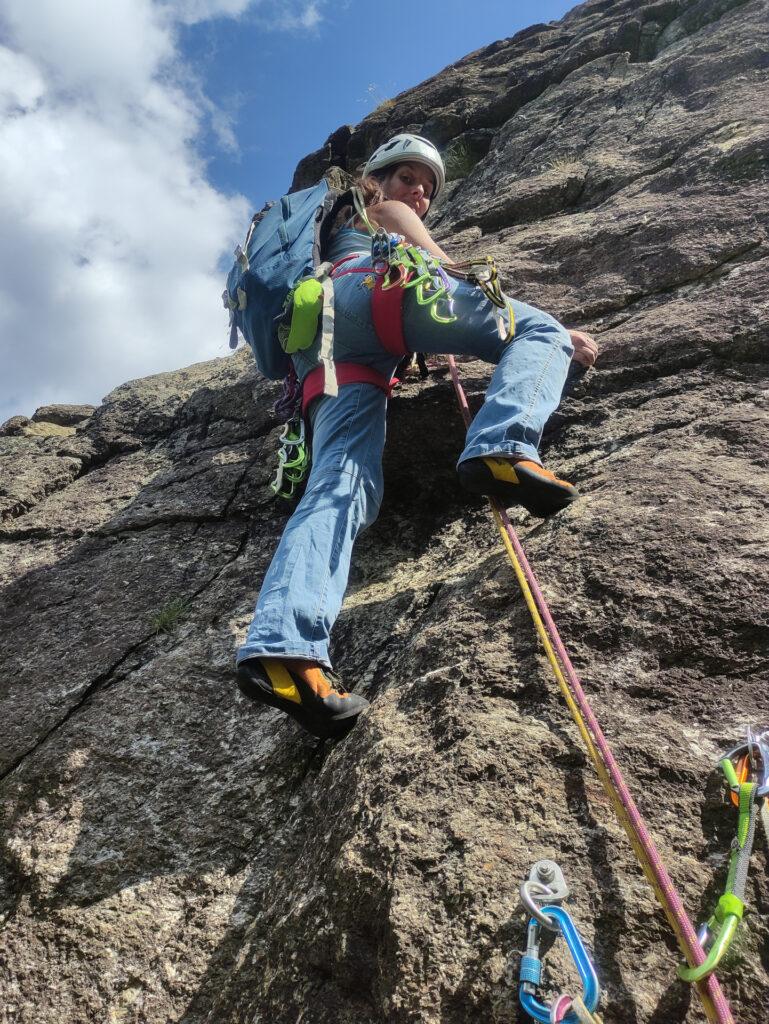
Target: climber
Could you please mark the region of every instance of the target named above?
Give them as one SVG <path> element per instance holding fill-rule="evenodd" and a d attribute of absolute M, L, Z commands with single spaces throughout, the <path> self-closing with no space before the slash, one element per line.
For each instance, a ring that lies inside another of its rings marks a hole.
<path fill-rule="evenodd" d="M 335 320 L 333 342 L 339 389 L 337 398 L 324 393 L 319 336 L 311 347 L 292 355 L 297 376 L 304 383 L 304 405 L 312 432 L 312 467 L 304 495 L 289 520 L 262 586 L 247 638 L 237 653 L 237 685 L 252 700 L 281 709 L 314 735 L 327 738 L 344 735 L 369 703 L 362 696 L 345 691 L 331 669 L 328 638 L 344 598 L 354 540 L 377 517 L 383 492 L 382 467 L 388 382 L 405 351 L 384 348 L 371 314 L 376 275 L 372 272 L 372 233 L 378 226 L 452 268 L 451 259 L 430 235 L 422 220 L 445 183 L 444 165 L 434 145 L 419 136 L 401 134 L 378 148 L 369 159 L 358 183 L 363 202 L 341 213 L 323 257 L 333 263 L 348 257 L 334 280 Z M 535 516 L 546 516 L 565 508 L 578 496 L 575 488 L 542 466 L 537 449 L 545 423 L 558 404 L 573 354 L 586 366 L 595 359 L 595 343 L 585 334 L 570 335 L 551 315 L 503 296 L 516 330 L 512 342 L 501 331 L 499 314 L 480 287 L 458 279 L 451 284 L 454 320 L 434 318 L 411 290 L 403 292 L 401 331 L 408 351 L 466 354 L 496 365 L 483 405 L 471 425 L 457 469 L 460 481 L 469 492 L 496 496 L 506 506 L 521 505 Z"/>

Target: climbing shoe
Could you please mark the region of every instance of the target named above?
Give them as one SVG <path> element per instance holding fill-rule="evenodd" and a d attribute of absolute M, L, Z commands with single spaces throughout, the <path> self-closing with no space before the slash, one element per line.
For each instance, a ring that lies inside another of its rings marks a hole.
<path fill-rule="evenodd" d="M 537 463 L 527 460 L 513 461 L 509 458 L 495 457 L 481 457 L 467 460 L 459 464 L 457 472 L 463 487 L 470 492 L 495 497 L 506 507 L 521 505 L 535 516 L 546 517 L 564 508 L 579 496 L 575 487 L 569 483 L 560 479 Z"/>
<path fill-rule="evenodd" d="M 244 661 L 237 668 L 238 687 L 244 695 L 255 701 L 277 708 L 292 717 L 309 732 L 320 738 L 338 738 L 346 734 L 354 725 L 358 715 L 370 705 L 366 698 L 344 691 L 334 673 L 316 663 L 294 659 L 286 660 L 271 658 L 252 658 Z"/>

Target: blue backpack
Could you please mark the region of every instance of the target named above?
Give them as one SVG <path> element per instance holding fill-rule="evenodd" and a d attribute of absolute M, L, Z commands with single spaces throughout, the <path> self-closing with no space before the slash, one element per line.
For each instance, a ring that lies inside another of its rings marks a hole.
<path fill-rule="evenodd" d="M 278 339 L 278 325 L 285 318 L 287 297 L 301 279 L 309 277 L 323 278 L 325 265 L 321 263 L 321 249 L 329 233 L 335 212 L 345 198 L 323 180 L 318 185 L 283 197 L 266 211 L 254 216 L 244 244 L 235 250 L 236 261 L 228 275 L 226 288 L 222 296 L 224 305 L 230 312 L 230 348 L 237 348 L 237 331 L 241 332 L 252 349 L 259 371 L 268 378 L 278 380 L 286 376 L 291 367 L 290 358 Z"/>

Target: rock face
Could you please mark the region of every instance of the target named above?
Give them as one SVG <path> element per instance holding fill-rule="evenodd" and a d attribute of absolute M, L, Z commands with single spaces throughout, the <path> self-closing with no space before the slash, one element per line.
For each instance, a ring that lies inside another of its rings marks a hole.
<path fill-rule="evenodd" d="M 267 491 L 279 428 L 270 411 L 277 387 L 257 378 L 247 352 L 122 386 L 71 437 L 14 434 L 0 438 L 2 619 L 2 1022 L 194 1024 L 454 1024 L 520 1021 L 515 981 L 526 930 L 516 891 L 535 858 L 558 859 L 572 887 L 571 911 L 596 957 L 606 1022 L 669 1024 L 704 1020 L 695 995 L 674 977 L 678 951 L 561 702 L 487 511 L 459 491 L 452 467 L 464 433 L 445 372 L 407 383 L 391 403 L 383 514 L 357 547 L 351 590 L 335 634 L 337 669 L 374 703 L 348 739 L 320 748 L 277 713 L 250 706 L 233 688 L 232 659 L 287 513 Z M 491 252 L 514 293 L 597 335 L 600 364 L 578 383 L 550 424 L 545 461 L 582 488 L 582 500 L 547 523 L 514 516 L 569 650 L 672 875 L 695 921 L 709 917 L 723 886 L 736 817 L 713 768 L 719 753 L 741 740 L 748 723 L 769 725 L 766 654 L 769 637 L 769 393 L 769 5 L 765 2 L 660 0 L 647 4 L 593 0 L 554 24 L 540 25 L 471 55 L 332 140 L 305 164 L 319 174 L 331 158 L 347 171 L 396 129 L 425 132 L 454 154 L 454 180 L 433 215 L 433 230 L 455 256 Z M 760 837 L 746 896 L 749 913 L 720 975 L 738 1021 L 764 1021 L 769 1007 L 769 899 L 764 842 Z M 547 953 L 545 980 L 551 994 L 575 984 L 560 942 Z M 490 368 L 470 362 L 460 367 L 472 405 L 480 402 Z"/>

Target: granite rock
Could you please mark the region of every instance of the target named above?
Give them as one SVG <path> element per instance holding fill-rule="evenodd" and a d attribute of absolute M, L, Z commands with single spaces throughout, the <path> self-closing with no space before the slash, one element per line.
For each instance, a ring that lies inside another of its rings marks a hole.
<path fill-rule="evenodd" d="M 515 980 L 526 931 L 517 888 L 535 858 L 555 857 L 571 882 L 570 910 L 595 954 L 606 1022 L 690 1024 L 704 1019 L 696 996 L 674 976 L 679 953 L 560 698 L 486 507 L 460 492 L 453 469 L 464 433 L 445 368 L 435 364 L 426 383 L 408 377 L 390 404 L 383 513 L 356 547 L 350 592 L 334 634 L 335 667 L 373 705 L 347 739 L 320 746 L 277 712 L 251 706 L 233 686 L 232 660 L 289 509 L 269 499 L 278 424 L 271 412 L 278 386 L 258 378 L 247 351 L 121 386 L 70 437 L 0 436 L 0 577 L 3 582 L 0 958 L 3 1019 L 16 1024 L 213 1024 L 455 1024 L 520 1021 Z M 494 254 L 511 292 L 594 334 L 602 351 L 596 368 L 574 379 L 544 438 L 545 463 L 580 486 L 582 499 L 548 522 L 512 515 L 590 699 L 694 921 L 708 917 L 722 891 L 736 820 L 713 765 L 751 723 L 769 725 L 766 654 L 769 637 L 769 327 L 769 4 L 764 0 L 590 0 L 562 19 L 489 45 L 393 100 L 307 160 L 311 171 L 354 170 L 372 147 L 404 127 L 433 133 L 444 149 L 468 132 L 489 132 L 431 212 L 431 228 L 453 255 Z M 767 852 L 760 839 L 746 894 L 748 915 L 720 977 L 738 1020 L 765 1020 L 769 979 Z M 572 976 L 560 942 L 546 954 L 545 985 L 554 993 Z M 473 409 L 481 402 L 490 367 L 465 361 L 459 367 Z"/>

